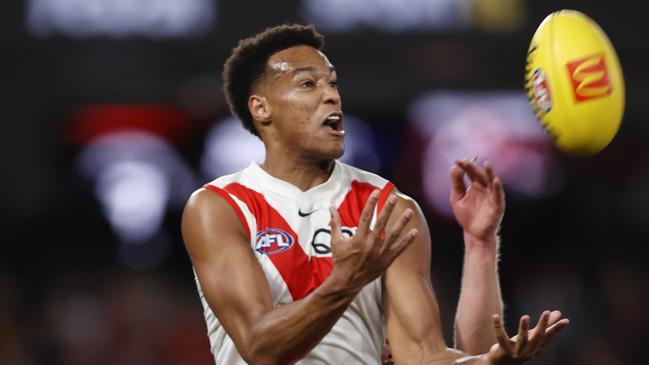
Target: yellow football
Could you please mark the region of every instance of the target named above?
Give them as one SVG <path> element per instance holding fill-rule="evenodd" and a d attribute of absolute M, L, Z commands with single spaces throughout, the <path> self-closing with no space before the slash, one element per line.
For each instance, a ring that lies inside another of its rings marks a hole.
<path fill-rule="evenodd" d="M 607 36 L 594 21 L 582 13 L 574 10 L 562 10 L 553 13 L 546 17 L 535 32 L 528 50 L 525 80 L 525 85 L 532 108 L 559 149 L 574 154 L 592 155 L 602 150 L 611 142 L 618 130 L 624 113 L 625 97 L 625 89 L 622 71 L 617 55 Z"/>

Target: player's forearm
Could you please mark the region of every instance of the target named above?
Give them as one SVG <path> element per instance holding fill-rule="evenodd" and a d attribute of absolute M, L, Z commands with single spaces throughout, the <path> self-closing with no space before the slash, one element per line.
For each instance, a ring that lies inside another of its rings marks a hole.
<path fill-rule="evenodd" d="M 491 346 L 497 341 L 493 328 L 492 319 L 493 313 L 502 315 L 503 307 L 498 272 L 498 244 L 496 235 L 486 242 L 478 240 L 465 233 L 465 250 L 460 298 L 456 315 L 455 326 L 455 344 L 457 348 L 470 354 L 477 354 L 487 352 Z"/>
<path fill-rule="evenodd" d="M 426 365 L 493 365 L 489 358 L 488 354 L 474 355 L 470 355 L 466 353 L 459 351 L 455 349 L 448 348 L 443 351 L 439 353 L 433 358 L 425 362 Z"/>
<path fill-rule="evenodd" d="M 316 290 L 304 298 L 274 309 L 265 314 L 254 326 L 250 334 L 249 348 L 246 355 L 248 361 L 255 364 L 289 364 L 302 358 L 322 340 L 341 316 L 358 293 L 359 288 L 350 288 L 342 287 L 337 280 L 330 277 Z"/>

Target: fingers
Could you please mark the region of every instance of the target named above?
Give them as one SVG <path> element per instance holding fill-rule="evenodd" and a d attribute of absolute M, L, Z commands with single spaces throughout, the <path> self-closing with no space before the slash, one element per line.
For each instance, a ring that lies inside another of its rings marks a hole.
<path fill-rule="evenodd" d="M 464 171 L 458 165 L 453 165 L 450 170 L 451 184 L 451 195 L 450 197 L 451 201 L 457 201 L 461 200 L 464 196 L 466 192 L 466 187 L 464 183 Z"/>
<path fill-rule="evenodd" d="M 570 323 L 568 319 L 564 318 L 549 327 L 545 332 L 544 336 L 540 339 L 539 344 L 539 346 L 544 347 L 553 337 Z"/>
<path fill-rule="evenodd" d="M 338 212 L 335 208 L 331 207 L 329 208 L 331 217 L 330 222 L 332 241 L 337 240 L 339 240 L 342 236 L 340 216 Z"/>
<path fill-rule="evenodd" d="M 548 321 L 548 323 L 550 326 L 557 322 L 561 317 L 562 313 L 560 311 L 556 310 L 555 310 L 550 313 L 549 323 Z"/>
<path fill-rule="evenodd" d="M 383 232 L 392 213 L 396 204 L 397 199 L 395 195 L 391 195 L 388 199 L 386 204 L 382 210 L 377 222 L 374 228 L 374 233 L 377 238 L 381 236 L 381 232 Z"/>
<path fill-rule="evenodd" d="M 402 231 L 406 225 L 410 220 L 414 214 L 411 208 L 407 208 L 402 214 L 396 224 L 388 233 L 385 242 L 385 246 L 390 247 L 397 239 L 401 234 Z"/>
<path fill-rule="evenodd" d="M 495 178 L 492 166 L 491 165 L 488 161 L 486 161 L 483 163 L 483 167 L 486 175 L 487 180 L 489 183 L 493 183 L 494 178 Z"/>
<path fill-rule="evenodd" d="M 497 339 L 500 346 L 508 353 L 512 353 L 512 343 L 507 334 L 502 323 L 499 315 L 495 314 L 492 317 Z"/>
<path fill-rule="evenodd" d="M 470 160 L 462 159 L 456 160 L 454 165 L 450 168 L 451 186 L 451 190 L 450 201 L 452 202 L 461 200 L 465 196 L 467 189 L 464 183 L 464 174 L 467 174 L 472 184 L 474 183 L 480 186 L 491 190 L 498 204 L 504 207 L 504 193 L 501 180 L 494 173 L 493 168 L 489 162 L 485 161 L 482 169 L 477 166 L 474 159 Z"/>
<path fill-rule="evenodd" d="M 396 244 L 391 247 L 394 256 L 393 257 L 393 261 L 397 257 L 413 242 L 416 237 L 419 231 L 415 228 L 413 228 Z"/>
<path fill-rule="evenodd" d="M 504 192 L 502 182 L 499 178 L 494 175 L 493 169 L 491 165 L 487 160 L 483 164 L 485 174 L 488 180 L 491 189 L 494 196 L 495 201 L 500 207 L 504 207 L 505 201 Z"/>
<path fill-rule="evenodd" d="M 503 187 L 502 182 L 499 177 L 495 177 L 493 181 L 493 185 L 492 190 L 493 188 L 494 198 L 495 200 L 502 209 L 504 209 L 505 203 L 505 195 Z"/>
<path fill-rule="evenodd" d="M 472 183 L 476 183 L 482 186 L 482 187 L 486 187 L 490 186 L 491 182 L 488 178 L 486 172 L 478 168 L 473 161 L 461 160 L 457 160 L 456 164 L 463 169 L 463 170 L 469 177 Z"/>
<path fill-rule="evenodd" d="M 525 348 L 527 344 L 528 340 L 529 320 L 530 320 L 529 316 L 525 315 L 521 317 L 519 324 L 519 329 L 516 341 L 514 348 L 514 354 L 521 354 Z"/>
<path fill-rule="evenodd" d="M 534 329 L 534 336 L 529 341 L 531 346 L 536 346 L 544 335 L 549 323 L 550 316 L 550 312 L 546 310 L 542 313 L 537 325 Z"/>
<path fill-rule="evenodd" d="M 544 311 L 540 317 L 536 327 L 531 330 L 529 328 L 530 318 L 527 314 L 520 318 L 518 334 L 509 340 L 498 315 L 493 316 L 496 333 L 499 345 L 505 352 L 519 359 L 530 359 L 541 353 L 546 345 L 555 335 L 569 324 L 569 319 L 558 319 L 561 314 L 559 311 Z"/>
<path fill-rule="evenodd" d="M 370 232 L 370 226 L 373 214 L 380 194 L 379 190 L 374 190 L 370 195 L 361 214 L 360 221 L 358 227 L 358 231 L 366 234 Z"/>

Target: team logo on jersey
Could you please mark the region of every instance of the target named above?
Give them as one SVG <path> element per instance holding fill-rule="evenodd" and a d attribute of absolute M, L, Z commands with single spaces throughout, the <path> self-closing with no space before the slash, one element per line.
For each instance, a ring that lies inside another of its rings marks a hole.
<path fill-rule="evenodd" d="M 313 249 L 316 256 L 326 256 L 331 254 L 331 230 L 326 228 L 319 228 L 314 232 L 313 237 L 311 241 L 311 245 Z M 350 238 L 354 235 L 356 231 L 356 227 L 342 227 L 341 230 L 343 237 Z"/>
<path fill-rule="evenodd" d="M 292 245 L 294 241 L 293 237 L 287 232 L 277 228 L 267 228 L 258 232 L 257 231 L 255 250 L 260 253 L 265 254 L 275 254 L 289 249 Z"/>

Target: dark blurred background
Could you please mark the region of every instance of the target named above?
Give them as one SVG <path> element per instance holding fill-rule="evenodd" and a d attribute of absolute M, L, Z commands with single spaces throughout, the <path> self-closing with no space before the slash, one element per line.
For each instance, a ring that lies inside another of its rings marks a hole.
<path fill-rule="evenodd" d="M 644 364 L 649 353 L 649 279 L 645 246 L 649 243 L 649 109 L 644 88 L 649 84 L 649 35 L 641 2 L 484 0 L 303 0 L 281 1 L 147 0 L 28 0 L 5 2 L 0 17 L 0 98 L 2 107 L 0 205 L 0 364 L 212 364 L 192 269 L 180 238 L 179 223 L 185 199 L 200 185 L 264 157 L 260 142 L 245 133 L 229 115 L 221 88 L 222 63 L 239 39 L 281 22 L 312 22 L 327 37 L 325 52 L 337 67 L 349 135 L 344 160 L 392 179 L 402 191 L 418 199 L 427 216 L 433 237 L 433 275 L 449 344 L 461 273 L 462 251 L 461 231 L 448 214 L 448 169 L 455 158 L 477 156 L 491 161 L 505 182 L 508 206 L 502 229 L 501 279 L 509 328 L 513 332 L 518 316 L 529 312 L 535 319 L 544 308 L 559 309 L 573 322 L 533 364 L 603 365 Z M 589 158 L 572 157 L 556 150 L 531 113 L 522 84 L 527 47 L 536 27 L 548 13 L 565 7 L 580 10 L 602 25 L 618 52 L 626 78 L 627 104 L 620 132 L 604 152 Z"/>

